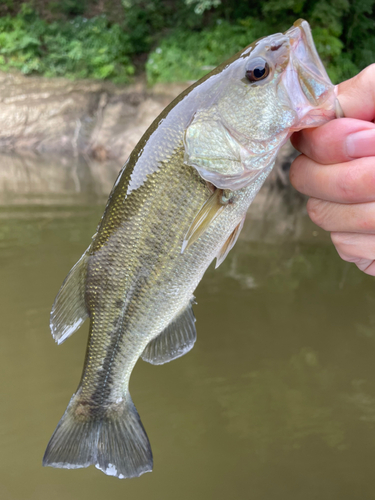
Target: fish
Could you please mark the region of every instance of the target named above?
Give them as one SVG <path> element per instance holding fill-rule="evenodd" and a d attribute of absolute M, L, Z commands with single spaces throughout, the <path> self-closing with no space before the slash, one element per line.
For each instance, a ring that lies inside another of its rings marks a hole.
<path fill-rule="evenodd" d="M 108 475 L 124 478 L 136 477 L 153 469 L 153 459 L 149 440 L 129 392 L 129 378 L 138 359 L 157 365 L 179 358 L 191 350 L 197 337 L 193 309 L 194 291 L 211 262 L 216 258 L 216 267 L 221 264 L 233 247 L 242 229 L 249 206 L 273 167 L 279 149 L 295 131 L 320 125 L 336 117 L 338 105 L 333 86 L 319 57 L 307 21 L 299 20 L 286 32 L 266 36 L 245 48 L 190 87 L 165 108 L 142 137 L 118 175 L 96 233 L 87 249 L 65 279 L 52 307 L 50 325 L 55 340 L 59 345 L 72 335 L 89 317 L 90 327 L 86 356 L 81 380 L 48 444 L 43 460 L 43 466 L 73 469 L 93 465 Z"/>

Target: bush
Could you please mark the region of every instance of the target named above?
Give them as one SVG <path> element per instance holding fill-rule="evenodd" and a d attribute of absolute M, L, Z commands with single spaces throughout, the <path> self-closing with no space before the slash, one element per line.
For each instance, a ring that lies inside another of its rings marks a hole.
<path fill-rule="evenodd" d="M 235 0 L 126 0 L 31 0 L 38 13 L 20 0 L 7 0 L 0 3 L 0 13 L 7 14 L 0 17 L 0 69 L 18 68 L 26 74 L 35 72 L 48 76 L 65 76 L 71 78 L 106 78 L 116 82 L 127 82 L 134 71 L 134 63 L 142 71 L 148 54 L 146 69 L 149 83 L 194 80 L 204 75 L 207 71 L 256 39 L 269 34 L 284 31 L 300 16 L 310 21 L 317 48 L 333 81 L 337 82 L 350 77 L 375 60 L 375 22 L 373 13 L 375 0 Z M 102 14 L 88 19 L 94 12 Z"/>
<path fill-rule="evenodd" d="M 56 21 L 50 24 L 39 18 L 28 5 L 24 4 L 21 12 L 14 17 L 6 16 L 0 19 L 0 69 L 5 70 L 16 68 L 27 74 L 35 72 L 48 76 L 63 76 L 69 78 L 83 78 L 110 79 L 115 82 L 127 82 L 134 71 L 134 67 L 129 56 L 131 49 L 128 36 L 119 25 L 115 24 L 110 25 L 105 16 L 101 16 L 88 19 L 81 17 L 77 17 L 70 21 Z"/>
<path fill-rule="evenodd" d="M 218 19 L 216 26 L 199 32 L 177 31 L 160 42 L 158 47 L 151 53 L 146 64 L 147 79 L 151 85 L 159 81 L 165 82 L 197 80 L 226 59 L 248 45 L 254 40 L 262 36 L 266 27 L 264 23 L 256 22 L 252 17 L 233 24 Z"/>
<path fill-rule="evenodd" d="M 303 17 L 310 22 L 317 49 L 333 82 L 337 83 L 354 75 L 368 65 L 375 61 L 375 21 L 373 15 L 375 0 L 300 0 L 270 0 L 266 2 L 259 0 L 250 2 L 243 0 L 235 2 L 228 0 L 217 1 L 209 0 L 184 0 L 203 12 L 208 8 L 216 7 L 211 13 L 212 18 L 202 16 L 202 21 L 208 25 L 199 31 L 174 31 L 161 41 L 158 46 L 150 55 L 146 65 L 147 76 L 149 83 L 194 80 L 204 75 L 208 67 L 215 66 L 256 39 L 269 34 L 286 30 L 298 17 Z M 210 19 L 217 23 L 210 25 Z M 229 21 L 222 21 L 223 16 Z"/>

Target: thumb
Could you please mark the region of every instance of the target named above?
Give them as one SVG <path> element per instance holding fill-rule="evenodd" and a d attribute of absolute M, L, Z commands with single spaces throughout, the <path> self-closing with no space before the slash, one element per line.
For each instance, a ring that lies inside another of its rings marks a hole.
<path fill-rule="evenodd" d="M 344 113 L 345 117 L 354 118 L 367 121 L 374 121 L 375 117 L 375 63 L 366 68 L 354 77 L 337 85 L 336 89 L 338 98 Z"/>

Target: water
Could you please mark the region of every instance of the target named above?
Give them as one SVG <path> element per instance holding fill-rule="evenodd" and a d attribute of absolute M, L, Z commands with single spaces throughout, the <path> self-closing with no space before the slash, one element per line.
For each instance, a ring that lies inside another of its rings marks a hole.
<path fill-rule="evenodd" d="M 162 500 L 220 499 L 283 500 L 350 500 L 375 498 L 375 299 L 374 280 L 338 258 L 327 237 L 312 226 L 299 208 L 294 212 L 286 208 L 278 195 L 263 198 L 250 214 L 242 236 L 222 266 L 216 272 L 211 266 L 198 288 L 196 308 L 198 342 L 189 355 L 161 367 L 139 361 L 131 379 L 131 392 L 151 442 L 155 459 L 154 472 L 129 481 L 108 477 L 93 467 L 70 471 L 41 467 L 41 460 L 47 443 L 80 379 L 87 337 L 87 324 L 61 347 L 55 344 L 49 332 L 49 310 L 63 278 L 91 241 L 118 167 L 44 158 L 2 157 L 0 180 L 0 280 L 1 334 L 0 493 L 1 500 L 87 500 L 128 498 Z"/>

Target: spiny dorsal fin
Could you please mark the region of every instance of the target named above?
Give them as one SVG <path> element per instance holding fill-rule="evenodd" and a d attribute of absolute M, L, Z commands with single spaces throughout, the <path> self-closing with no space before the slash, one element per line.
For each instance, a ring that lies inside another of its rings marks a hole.
<path fill-rule="evenodd" d="M 181 253 L 182 253 L 198 239 L 206 230 L 212 221 L 217 217 L 224 207 L 226 205 L 222 201 L 223 190 L 219 189 L 215 189 L 213 193 L 204 204 L 198 213 L 185 236 L 182 246 Z"/>
<path fill-rule="evenodd" d="M 194 302 L 193 298 L 188 304 L 172 321 L 166 328 L 166 329 L 150 342 L 145 349 L 142 355 L 143 360 L 156 365 L 166 363 L 184 355 L 192 349 L 197 337 L 195 325 L 195 317 L 192 308 Z"/>
<path fill-rule="evenodd" d="M 216 263 L 215 268 L 218 268 L 220 264 L 224 261 L 229 252 L 233 247 L 234 246 L 243 227 L 246 216 L 246 214 L 241 220 L 241 221 L 236 227 L 224 244 L 222 248 L 220 250 L 216 258 Z"/>
<path fill-rule="evenodd" d="M 57 295 L 53 305 L 50 317 L 50 325 L 52 336 L 59 345 L 63 342 L 76 331 L 87 318 L 88 314 L 84 296 L 87 270 L 88 255 L 86 251 L 71 270 L 65 279 Z"/>

